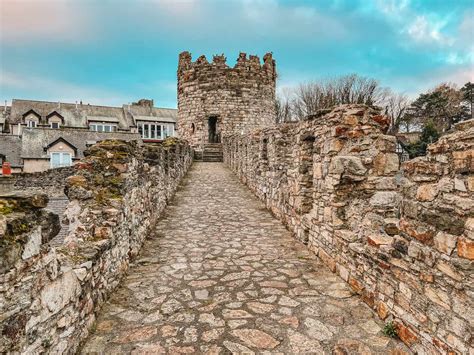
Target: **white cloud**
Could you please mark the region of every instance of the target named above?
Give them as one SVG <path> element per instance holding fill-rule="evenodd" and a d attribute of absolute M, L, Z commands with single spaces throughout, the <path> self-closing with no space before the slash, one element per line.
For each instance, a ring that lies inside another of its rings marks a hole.
<path fill-rule="evenodd" d="M 418 75 L 404 76 L 398 76 L 390 79 L 388 83 L 393 89 L 405 92 L 411 99 L 415 99 L 419 94 L 427 91 L 435 87 L 441 83 L 451 83 L 455 84 L 459 87 L 462 87 L 467 81 L 474 82 L 474 67 L 465 65 L 454 68 L 441 68 Z"/>
<path fill-rule="evenodd" d="M 387 15 L 397 17 L 404 13 L 408 8 L 411 1 L 407 0 L 377 0 L 376 5 L 377 3 L 377 6 L 381 11 Z"/>
<path fill-rule="evenodd" d="M 441 21 L 429 21 L 425 15 L 421 15 L 416 17 L 412 23 L 408 26 L 407 31 L 408 35 L 414 40 L 418 42 L 427 43 L 437 43 L 443 45 L 451 45 L 453 42 L 453 40 L 442 34 L 441 31 L 445 24 Z"/>
<path fill-rule="evenodd" d="M 159 6 L 160 10 L 165 12 L 172 16 L 187 17 L 192 16 L 197 10 L 199 6 L 199 0 L 151 0 Z"/>
<path fill-rule="evenodd" d="M 35 99 L 42 99 L 46 100 L 68 102 L 82 101 L 84 102 L 105 105 L 121 105 L 135 99 L 107 90 L 95 87 L 78 85 L 58 80 L 29 75 L 24 75 L 8 72 L 2 72 L 0 79 L 0 86 L 2 93 L 7 90 L 11 92 L 20 92 L 33 95 Z M 12 99 L 5 97 L 1 99 Z"/>
<path fill-rule="evenodd" d="M 469 10 L 465 12 L 465 13 L 459 27 L 459 32 L 461 40 L 469 41 L 471 45 L 474 40 L 474 10 Z"/>
<path fill-rule="evenodd" d="M 80 2 L 74 2 L 67 0 L 0 0 L 0 38 L 2 42 L 32 42 L 36 40 L 61 41 L 82 41 L 87 40 L 88 36 L 93 32 L 92 23 L 90 20 L 92 15 L 83 9 Z"/>

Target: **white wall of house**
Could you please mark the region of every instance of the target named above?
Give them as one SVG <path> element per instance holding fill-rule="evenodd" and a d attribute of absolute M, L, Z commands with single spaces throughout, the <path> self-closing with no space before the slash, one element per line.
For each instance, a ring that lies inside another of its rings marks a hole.
<path fill-rule="evenodd" d="M 49 159 L 31 159 L 25 158 L 27 159 L 23 159 L 23 172 L 30 173 L 37 172 L 41 172 L 49 169 L 50 167 L 50 163 Z"/>

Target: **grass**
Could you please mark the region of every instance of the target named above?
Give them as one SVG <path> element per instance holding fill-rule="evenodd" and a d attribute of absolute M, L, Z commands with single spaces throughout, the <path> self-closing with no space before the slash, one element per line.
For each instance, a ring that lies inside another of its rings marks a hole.
<path fill-rule="evenodd" d="M 396 328 L 393 322 L 387 322 L 384 327 L 383 330 L 383 334 L 389 337 L 393 338 L 397 338 L 398 336 Z"/>

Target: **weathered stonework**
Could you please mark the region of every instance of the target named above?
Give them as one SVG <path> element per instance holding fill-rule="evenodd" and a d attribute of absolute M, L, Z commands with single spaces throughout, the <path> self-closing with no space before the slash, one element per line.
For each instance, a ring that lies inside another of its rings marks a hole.
<path fill-rule="evenodd" d="M 458 130 L 441 138 L 439 142 L 430 146 L 428 156 L 405 162 L 400 170 L 395 147 L 395 137 L 384 135 L 388 121 L 376 111 L 360 105 L 340 106 L 324 116 L 315 116 L 308 121 L 277 126 L 242 135 L 236 134 L 223 137 L 224 160 L 279 219 L 331 269 L 343 278 L 382 319 L 394 321 L 400 338 L 415 351 L 451 352 L 466 353 L 473 352 L 472 343 L 474 286 L 473 282 L 474 234 L 473 229 L 474 195 L 474 122 L 467 122 L 458 126 Z"/>
<path fill-rule="evenodd" d="M 275 86 L 276 74 L 275 63 L 270 52 L 265 55 L 262 64 L 257 56 L 247 57 L 245 53 L 240 54 L 236 64 L 233 68 L 227 67 L 225 56 L 214 56 L 212 64 L 208 62 L 205 56 L 201 56 L 193 63 L 189 52 L 184 52 L 179 55 L 178 75 L 178 117 L 177 122 L 180 137 L 186 139 L 198 152 L 202 150 L 205 143 L 216 143 L 209 135 L 208 119 L 212 118 L 216 119 L 216 138 L 233 133 L 247 132 L 256 128 L 261 128 L 273 124 L 276 116 L 275 109 Z"/>
<path fill-rule="evenodd" d="M 130 259 L 137 254 L 145 237 L 152 229 L 192 161 L 190 147 L 182 142 L 171 138 L 162 144 L 140 147 L 135 144 L 118 141 L 104 141 L 90 148 L 86 158 L 74 167 L 75 174 L 67 178 L 66 193 L 70 201 L 66 212 L 69 228 L 64 245 L 55 248 L 46 243 L 49 237 L 54 235 L 54 223 L 44 223 L 43 209 L 48 201 L 44 195 L 35 195 L 28 197 L 4 196 L 0 198 L 0 253 L 2 260 L 0 275 L 0 352 L 39 353 L 45 351 L 56 353 L 73 353 L 87 335 L 95 320 L 95 313 L 118 283 L 128 267 Z M 53 215 L 51 222 L 57 221 L 57 216 Z"/>
<path fill-rule="evenodd" d="M 64 194 L 64 189 L 67 177 L 75 174 L 75 170 L 73 166 L 67 167 L 47 170 L 42 172 L 28 173 L 22 173 L 14 175 L 14 190 L 22 191 L 41 192 L 47 194 L 49 197 Z"/>

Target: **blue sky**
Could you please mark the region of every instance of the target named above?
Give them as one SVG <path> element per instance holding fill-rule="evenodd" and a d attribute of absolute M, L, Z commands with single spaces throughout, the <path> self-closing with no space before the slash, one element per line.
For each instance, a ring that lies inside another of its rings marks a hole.
<path fill-rule="evenodd" d="M 240 51 L 262 56 L 269 51 L 273 52 L 279 74 L 278 89 L 284 90 L 303 82 L 350 73 L 355 73 L 376 78 L 384 85 L 412 96 L 441 82 L 463 83 L 474 80 L 474 7 L 471 1 L 459 0 L 327 0 L 111 0 L 0 0 L 0 100 L 22 98 L 72 102 L 79 100 L 93 104 L 118 105 L 142 98 L 153 98 L 157 106 L 176 107 L 176 74 L 178 54 L 185 49 L 191 51 L 195 60 L 200 55 L 226 54 L 229 65 L 233 65 Z"/>

